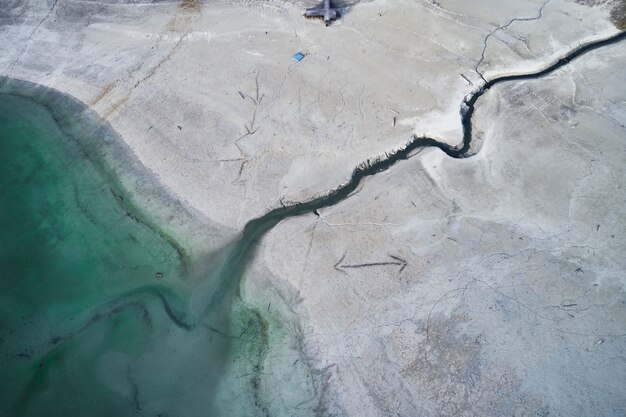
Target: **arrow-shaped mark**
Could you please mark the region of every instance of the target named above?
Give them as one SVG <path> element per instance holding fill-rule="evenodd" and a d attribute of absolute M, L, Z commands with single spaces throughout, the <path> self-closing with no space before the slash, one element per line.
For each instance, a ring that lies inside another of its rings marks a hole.
<path fill-rule="evenodd" d="M 388 254 L 390 261 L 376 262 L 370 262 L 354 264 L 342 264 L 346 256 L 345 253 L 338 262 L 334 266 L 335 269 L 343 273 L 347 273 L 343 269 L 352 269 L 372 267 L 376 266 L 380 266 L 395 265 L 400 266 L 398 273 L 399 274 L 404 270 L 407 265 L 407 261 L 397 256 L 392 255 Z"/>

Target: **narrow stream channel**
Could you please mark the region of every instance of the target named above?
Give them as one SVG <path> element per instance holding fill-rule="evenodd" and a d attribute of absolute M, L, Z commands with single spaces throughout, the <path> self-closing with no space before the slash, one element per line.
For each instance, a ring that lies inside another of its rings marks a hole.
<path fill-rule="evenodd" d="M 1 343 L 21 339 L 12 333 L 0 342 L 8 363 L 17 365 L 9 371 L 10 381 L 0 386 L 0 397 L 6 404 L 0 406 L 8 415 L 156 415 L 163 412 L 173 415 L 229 415 L 280 415 L 271 412 L 261 386 L 264 362 L 270 345 L 267 314 L 246 306 L 239 293 L 242 278 L 261 238 L 282 220 L 315 212 L 348 199 L 366 177 L 375 175 L 412 156 L 420 149 L 437 148 L 452 158 L 465 158 L 471 155 L 473 113 L 477 102 L 491 87 L 505 82 L 536 79 L 551 73 L 586 53 L 625 40 L 626 31 L 612 37 L 580 46 L 546 68 L 530 73 L 498 77 L 488 81 L 461 102 L 462 143 L 455 147 L 428 137 L 413 137 L 403 148 L 362 164 L 354 170 L 349 181 L 323 196 L 307 201 L 279 207 L 247 223 L 238 239 L 204 267 L 202 284 L 192 290 L 195 299 L 177 288 L 168 287 L 167 280 L 154 281 L 154 275 L 182 276 L 187 273 L 183 250 L 132 207 L 122 192 L 93 167 L 87 167 L 102 195 L 95 196 L 93 184 L 86 182 L 71 195 L 82 204 L 89 193 L 102 200 L 97 206 L 100 213 L 105 209 L 110 222 L 84 217 L 85 225 L 76 222 L 81 213 L 73 214 L 61 206 L 62 220 L 76 230 L 76 246 L 90 253 L 113 251 L 105 265 L 93 256 L 98 275 L 76 272 L 76 282 L 67 283 L 67 302 L 56 300 L 55 311 L 41 312 L 50 321 L 39 328 L 56 334 L 37 334 L 35 324 L 22 325 L 22 316 L 14 324 L 35 341 L 25 341 L 36 347 L 14 352 Z M 59 284 L 49 278 L 49 271 L 36 271 L 32 278 L 33 285 L 24 287 L 24 294 L 36 294 L 38 299 L 24 303 L 44 307 L 50 295 L 40 282 L 58 292 Z M 88 251 L 83 236 L 87 227 L 109 239 L 103 247 Z M 110 265 L 117 265 L 124 254 L 129 258 L 119 276 L 111 273 Z M 89 159 L 88 150 L 76 148 L 68 156 L 74 160 Z M 50 219 L 50 203 L 37 209 L 43 224 Z M 40 103 L 42 117 L 54 116 L 53 106 Z M 32 161 L 33 172 L 41 172 L 49 161 Z M 66 311 L 74 298 L 82 302 L 80 311 Z M 78 252 L 76 268 L 86 268 L 84 254 Z M 61 131 L 46 146 L 51 147 L 64 139 Z M 32 256 L 24 251 L 24 270 L 32 263 Z M 92 298 L 87 300 L 77 288 L 85 286 Z M 122 243 L 127 244 L 130 231 L 134 237 L 124 250 L 119 249 Z M 82 179 L 86 171 L 77 169 L 73 176 Z M 102 284 L 105 280 L 120 282 L 109 288 Z M 292 395 L 300 395 L 299 387 L 289 386 Z M 316 404 L 311 404 L 310 415 L 317 415 Z M 25 281 L 18 270 L 14 282 Z M 112 232 L 119 233 L 119 239 L 111 243 Z M 141 274 L 141 278 L 131 282 L 126 278 Z M 130 248 L 142 256 L 132 259 Z M 39 230 L 42 226 L 38 223 L 27 230 Z M 59 191 L 51 188 L 50 195 L 57 196 Z M 288 363 L 291 373 L 297 361 Z M 17 187 L 14 195 L 21 195 L 23 190 Z M 40 240 L 47 244 L 50 239 L 45 235 Z M 60 205 L 70 200 L 57 198 Z M 49 119 L 49 126 L 61 123 Z M 6 264 L 19 265 L 12 258 Z M 41 155 L 51 154 L 47 147 Z M 21 162 L 20 169 L 31 166 Z M 23 100 L 24 110 L 31 107 Z M 105 288 L 92 287 L 93 282 Z M 95 388 L 98 382 L 106 388 Z"/>
<path fill-rule="evenodd" d="M 463 139 L 461 147 L 455 147 L 428 137 L 416 136 L 403 148 L 386 155 L 384 159 L 365 162 L 355 169 L 349 181 L 333 190 L 324 196 L 308 201 L 274 209 L 263 216 L 248 222 L 244 228 L 242 235 L 222 268 L 220 275 L 222 282 L 219 290 L 214 295 L 205 313 L 214 309 L 226 295 L 239 285 L 245 267 L 255 246 L 263 235 L 283 220 L 308 213 L 337 204 L 350 196 L 357 188 L 363 179 L 388 169 L 398 162 L 409 158 L 412 153 L 422 148 L 438 148 L 452 158 L 467 158 L 472 142 L 472 119 L 477 101 L 491 88 L 498 84 L 515 81 L 535 79 L 545 76 L 566 65 L 575 59 L 591 51 L 626 40 L 626 30 L 609 38 L 589 43 L 573 50 L 553 64 L 535 72 L 498 77 L 491 80 L 463 100 L 461 108 L 461 119 L 463 130 Z"/>

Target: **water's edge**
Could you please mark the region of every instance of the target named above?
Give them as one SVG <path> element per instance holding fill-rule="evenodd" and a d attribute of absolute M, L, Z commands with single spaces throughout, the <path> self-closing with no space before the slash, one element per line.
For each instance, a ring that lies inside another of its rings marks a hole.
<path fill-rule="evenodd" d="M 209 233 L 216 235 L 230 236 L 235 235 L 234 231 L 210 222 L 200 212 L 184 203 L 162 185 L 154 173 L 146 168 L 138 159 L 124 140 L 107 121 L 103 119 L 86 104 L 74 97 L 53 88 L 22 80 L 0 76 L 0 94 L 18 97 L 35 102 L 47 110 L 63 134 L 81 149 L 85 157 L 113 186 L 111 191 L 116 198 L 121 208 L 134 220 L 142 223 L 166 240 L 174 247 L 185 267 L 189 268 L 193 252 L 217 249 L 213 246 L 204 248 L 199 238 L 189 239 L 192 235 L 205 235 Z M 167 229 L 163 228 L 164 223 L 168 225 Z M 201 233 L 193 232 L 200 229 Z"/>
<path fill-rule="evenodd" d="M 308 201 L 285 205 L 281 201 L 281 206 L 247 223 L 240 238 L 236 243 L 219 273 L 219 288 L 212 296 L 200 319 L 209 315 L 219 309 L 224 300 L 233 297 L 239 298 L 240 284 L 246 268 L 261 238 L 281 221 L 289 218 L 312 213 L 316 214 L 317 210 L 337 204 L 350 196 L 365 178 L 387 170 L 398 162 L 409 158 L 418 150 L 428 148 L 438 148 L 451 158 L 461 159 L 471 156 L 472 134 L 472 119 L 477 101 L 492 87 L 501 83 L 540 78 L 553 72 L 579 57 L 594 50 L 620 42 L 626 38 L 626 30 L 611 37 L 591 42 L 576 48 L 545 68 L 531 73 L 498 77 L 488 81 L 482 86 L 463 100 L 460 113 L 463 130 L 463 141 L 459 148 L 425 136 L 414 136 L 403 148 L 389 153 L 385 153 L 385 157 L 365 161 L 354 170 L 349 181 L 322 196 Z M 301 355 L 307 355 L 302 350 Z"/>
<path fill-rule="evenodd" d="M 468 96 L 463 99 L 460 112 L 463 131 L 462 146 L 456 147 L 426 136 L 415 136 L 403 147 L 397 150 L 385 153 L 385 157 L 365 161 L 354 170 L 349 181 L 332 190 L 323 196 L 306 201 L 285 205 L 281 203 L 281 207 L 275 209 L 258 218 L 249 221 L 245 226 L 243 232 L 232 253 L 237 256 L 229 256 L 220 274 L 222 281 L 220 291 L 216 292 L 205 313 L 215 308 L 224 295 L 238 286 L 246 263 L 259 240 L 263 235 L 281 221 L 288 218 L 316 212 L 320 209 L 335 205 L 349 197 L 366 177 L 385 171 L 400 161 L 408 159 L 418 150 L 429 148 L 438 148 L 451 158 L 460 159 L 472 156 L 471 150 L 472 140 L 472 119 L 477 101 L 491 88 L 502 83 L 524 80 L 538 79 L 553 72 L 585 54 L 597 49 L 617 43 L 626 39 L 626 30 L 612 36 L 579 46 L 545 68 L 529 73 L 497 77 L 488 81 Z"/>
<path fill-rule="evenodd" d="M 579 46 L 545 68 L 531 73 L 498 77 L 490 80 L 462 100 L 460 113 L 463 130 L 462 144 L 456 147 L 426 136 L 414 136 L 404 147 L 363 163 L 354 170 L 349 181 L 320 197 L 279 207 L 247 223 L 238 239 L 232 244 L 215 270 L 203 272 L 210 277 L 206 287 L 199 287 L 206 293 L 196 308 L 184 306 L 178 298 L 161 286 L 144 287 L 137 291 L 125 294 L 123 298 L 114 300 L 96 310 L 94 317 L 100 317 L 116 308 L 134 307 L 132 301 L 149 297 L 157 300 L 174 326 L 186 332 L 202 325 L 217 333 L 221 332 L 219 322 L 228 320 L 235 302 L 245 304 L 239 291 L 245 271 L 261 238 L 281 221 L 292 217 L 313 213 L 320 209 L 337 204 L 350 196 L 365 178 L 387 170 L 398 162 L 409 158 L 422 148 L 438 148 L 451 158 L 465 158 L 472 155 L 472 119 L 477 101 L 492 87 L 505 82 L 537 79 L 553 72 L 589 52 L 625 40 L 625 31 L 610 37 Z M 177 252 L 184 265 L 189 265 L 191 256 L 189 246 L 178 242 L 177 236 L 198 227 L 197 217 L 201 216 L 173 197 L 166 195 L 158 181 L 134 156 L 108 123 L 104 123 L 87 105 L 56 90 L 30 83 L 29 82 L 0 77 L 0 94 L 14 95 L 30 99 L 46 107 L 66 135 L 73 140 L 87 139 L 81 145 L 87 157 L 105 173 L 109 174 L 109 180 L 132 195 L 145 196 L 138 202 L 115 195 L 119 203 L 129 216 L 141 212 L 144 202 L 152 204 L 165 199 L 169 202 L 166 210 L 155 218 L 148 215 L 138 216 L 136 221 L 140 221 L 168 241 Z M 260 344 L 253 368 L 255 374 L 252 381 L 255 402 L 259 402 L 259 388 L 266 354 L 270 344 L 265 311 L 249 308 L 243 314 L 259 328 Z M 126 165 L 132 166 L 133 180 L 121 182 L 115 172 L 130 172 Z M 173 222 L 179 233 L 172 235 L 159 226 Z M 203 229 L 205 233 L 232 235 L 232 231 L 222 230 L 216 233 Z M 91 320 L 78 330 L 78 333 L 95 321 Z M 110 154 L 111 143 L 116 150 Z M 73 334 L 63 338 L 72 338 Z"/>

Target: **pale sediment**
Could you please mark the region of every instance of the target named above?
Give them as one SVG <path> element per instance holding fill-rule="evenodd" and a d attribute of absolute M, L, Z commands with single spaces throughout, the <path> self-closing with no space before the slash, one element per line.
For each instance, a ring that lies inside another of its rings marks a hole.
<path fill-rule="evenodd" d="M 483 328 L 466 324 L 475 316 L 487 323 L 495 319 L 453 303 L 457 294 L 496 286 L 487 267 L 467 282 L 460 272 L 474 267 L 463 262 L 504 243 L 492 239 L 493 230 L 524 231 L 526 238 L 551 240 L 527 213 L 510 220 L 508 211 L 489 218 L 489 210 L 474 210 L 478 226 L 466 222 L 462 213 L 479 203 L 498 211 L 492 195 L 481 194 L 475 202 L 465 194 L 479 178 L 469 172 L 464 186 L 455 187 L 439 166 L 463 174 L 474 165 L 492 164 L 493 141 L 486 141 L 487 155 L 456 166 L 429 150 L 418 157 L 424 170 L 404 166 L 356 188 L 362 178 L 381 171 L 424 145 L 435 146 L 453 156 L 464 156 L 470 144 L 471 112 L 464 125 L 458 116 L 460 98 L 482 86 L 479 74 L 472 71 L 482 52 L 481 70 L 488 77 L 546 62 L 586 39 L 613 32 L 604 11 L 555 0 L 546 2 L 513 2 L 484 14 L 462 2 L 414 3 L 402 2 L 385 12 L 386 2 L 372 2 L 355 8 L 333 32 L 294 19 L 296 9 L 281 2 L 253 3 L 252 8 L 162 5 L 147 9 L 138 27 L 123 23 L 130 8 L 99 5 L 86 22 L 82 13 L 70 31 L 57 33 L 82 55 L 77 61 L 56 63 L 61 69 L 50 77 L 41 75 L 49 69 L 36 55 L 42 52 L 38 30 L 56 31 L 48 16 L 69 17 L 73 9 L 59 2 L 38 25 L 15 61 L 5 58 L 11 73 L 74 93 L 115 126 L 143 165 L 156 174 L 158 181 L 200 213 L 220 238 L 247 224 L 242 239 L 229 248 L 214 274 L 223 288 L 213 296 L 214 285 L 202 286 L 191 300 L 192 317 L 219 305 L 222 295 L 234 293 L 256 243 L 267 230 L 286 217 L 315 211 L 317 215 L 279 225 L 262 248 L 265 261 L 256 261 L 243 291 L 256 309 L 241 308 L 232 316 L 235 328 L 250 328 L 260 347 L 209 323 L 205 328 L 211 336 L 239 341 L 240 357 L 254 357 L 251 369 L 231 364 L 219 395 L 222 405 L 239 394 L 224 386 L 231 383 L 249 392 L 259 414 L 281 415 L 288 412 L 361 415 L 420 412 L 425 415 L 495 414 L 520 407 L 529 412 L 568 410 L 553 405 L 572 392 L 559 386 L 542 397 L 524 393 L 518 364 L 501 355 L 489 356 Z M 412 147 L 353 172 L 353 167 L 386 149 L 396 149 L 413 133 L 435 138 L 414 141 Z M 83 33 L 103 51 L 100 69 L 81 65 L 92 54 L 69 34 Z M 500 306 L 514 297 L 513 306 L 529 305 L 499 287 L 494 292 L 505 299 L 470 301 Z M 456 252 L 442 244 L 460 240 L 452 231 L 481 243 Z M 514 378 L 494 385 L 510 393 L 509 400 L 490 396 L 488 380 L 500 380 L 510 373 Z M 475 135 L 482 140 L 498 134 L 480 114 Z M 108 49 L 122 33 L 131 45 L 117 56 Z M 307 400 L 286 396 L 290 384 L 296 384 L 309 395 Z M 299 65 L 289 61 L 290 51 L 297 49 L 310 53 Z M 160 219 L 177 222 L 183 230 L 194 222 L 187 215 L 181 220 L 171 214 Z M 521 256 L 505 251 L 509 269 L 517 268 Z M 544 105 L 540 113 L 545 117 L 569 112 Z M 522 276 L 522 285 L 530 286 L 545 277 L 531 274 Z M 290 344 L 268 350 L 269 334 Z M 616 410 L 616 390 L 606 397 L 608 414 Z M 554 335 L 542 333 L 539 339 L 529 336 L 517 346 L 527 346 Z M 449 299 L 452 306 L 431 320 L 431 313 Z M 293 224 L 306 230 L 308 242 L 299 242 Z M 445 390 L 466 393 L 443 404 Z M 523 175 L 523 168 L 512 164 L 507 178 Z M 141 195 L 143 183 L 131 181 L 124 185 Z M 522 328 L 527 318 L 521 314 L 509 320 Z M 236 28 L 219 29 L 220 19 L 232 21 Z M 443 265 L 444 254 L 457 254 L 456 262 Z M 237 371 L 250 380 L 246 389 L 236 377 Z M 524 97 L 513 94 L 514 105 L 526 106 Z M 425 349 L 424 356 L 411 356 L 415 345 Z M 430 280 L 437 289 L 422 287 L 418 280 Z M 577 302 L 564 300 L 560 309 L 576 307 Z M 544 250 L 555 252 L 569 250 L 556 244 Z M 246 222 L 270 208 L 276 208 L 260 219 Z M 244 412 L 231 403 L 230 416 Z M 104 21 L 120 13 L 122 23 Z M 400 263 L 397 275 L 384 269 Z M 442 230 L 448 235 L 425 244 Z M 510 337 L 508 327 L 494 338 Z M 289 201 L 307 201 L 285 209 Z M 559 27 L 553 37 L 545 27 Z M 535 318 L 546 316 L 526 307 Z M 341 202 L 350 194 L 357 203 Z M 593 349 L 608 340 L 600 336 Z M 500 113 L 489 106 L 489 117 Z M 546 258 L 534 265 L 545 268 Z M 494 409 L 479 408 L 487 401 Z M 433 366 L 433 357 L 445 366 Z M 332 233 L 336 227 L 350 232 Z M 244 353 L 248 345 L 258 350 Z M 191 345 L 202 346 L 198 337 Z"/>
<path fill-rule="evenodd" d="M 451 159 L 438 150 L 429 150 L 370 179 L 355 195 L 314 215 L 283 222 L 269 234 L 262 247 L 263 259 L 255 263 L 267 265 L 279 285 L 296 288 L 291 308 L 306 312 L 306 342 L 316 354 L 318 369 L 328 369 L 331 411 L 352 415 L 499 415 L 516 412 L 531 414 L 591 414 L 621 415 L 625 393 L 618 383 L 626 373 L 626 368 L 616 358 L 623 354 L 623 263 L 615 257 L 624 250 L 623 193 L 624 112 L 613 104 L 624 92 L 620 68 L 625 51 L 622 43 L 591 52 L 543 79 L 503 83 L 485 93 L 476 109 L 473 128 L 485 138 L 479 153 L 468 159 Z"/>
<path fill-rule="evenodd" d="M 403 145 L 413 133 L 433 137 L 457 146 L 462 130 L 458 116 L 460 98 L 477 88 L 481 81 L 474 69 L 483 52 L 485 36 L 515 17 L 534 16 L 543 2 L 505 2 L 480 15 L 481 5 L 452 2 L 437 4 L 403 1 L 390 7 L 384 2 L 366 2 L 352 8 L 337 25 L 330 28 L 302 19 L 299 7 L 280 1 L 252 2 L 247 6 L 223 2 L 184 7 L 176 3 L 126 5 L 83 2 L 79 5 L 59 0 L 53 10 L 35 7 L 9 10 L 1 34 L 4 43 L 13 47 L 0 60 L 1 73 L 50 86 L 79 98 L 113 125 L 143 164 L 182 200 L 212 221 L 239 231 L 246 222 L 278 206 L 278 201 L 304 201 L 347 181 L 353 168 L 366 159 Z M 516 67 L 526 67 L 573 48 L 577 41 L 612 29 L 606 10 L 555 0 L 544 8 L 544 16 L 538 21 L 518 22 L 490 37 L 481 69 L 489 76 Z M 308 55 L 299 64 L 290 57 L 298 50 Z M 52 54 L 48 39 L 60 46 Z M 558 31 L 543 30 L 547 27 L 559 27 Z"/>

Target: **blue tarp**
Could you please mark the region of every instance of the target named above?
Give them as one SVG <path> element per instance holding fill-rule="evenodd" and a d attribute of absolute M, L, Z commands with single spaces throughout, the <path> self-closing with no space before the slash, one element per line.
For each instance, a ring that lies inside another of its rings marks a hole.
<path fill-rule="evenodd" d="M 293 55 L 294 60 L 300 61 L 306 56 L 303 53 L 299 52 L 298 52 Z"/>

